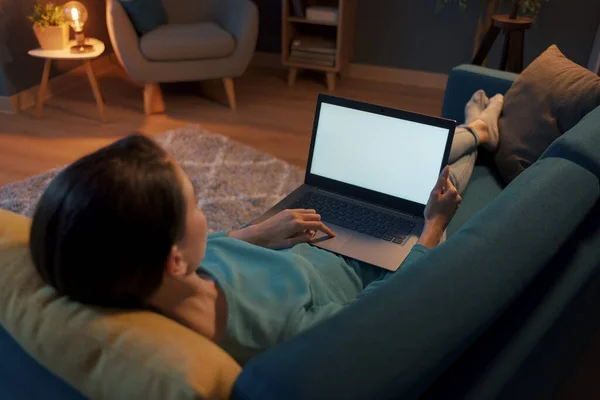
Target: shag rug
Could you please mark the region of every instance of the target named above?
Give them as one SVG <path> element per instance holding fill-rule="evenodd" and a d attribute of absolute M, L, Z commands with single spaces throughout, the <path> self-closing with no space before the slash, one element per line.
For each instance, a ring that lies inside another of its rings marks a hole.
<path fill-rule="evenodd" d="M 198 195 L 199 206 L 206 215 L 210 233 L 237 228 L 253 220 L 301 184 L 303 180 L 303 172 L 297 168 L 270 155 L 261 152 L 219 134 L 211 133 L 198 126 L 190 126 L 166 132 L 153 138 L 170 153 L 173 158 L 181 165 L 191 180 Z M 32 216 L 39 198 L 50 182 L 63 168 L 57 168 L 19 182 L 9 184 L 0 188 L 0 207 L 27 216 Z"/>

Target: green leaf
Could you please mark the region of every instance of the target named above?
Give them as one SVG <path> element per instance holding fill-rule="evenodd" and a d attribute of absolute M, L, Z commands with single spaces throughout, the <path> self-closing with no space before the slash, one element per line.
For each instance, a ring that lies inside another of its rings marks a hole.
<path fill-rule="evenodd" d="M 65 20 L 62 6 L 58 6 L 52 2 L 48 2 L 44 3 L 40 0 L 37 4 L 34 5 L 32 14 L 27 18 L 34 23 L 34 26 L 41 27 L 56 26 L 60 26 L 64 24 Z"/>

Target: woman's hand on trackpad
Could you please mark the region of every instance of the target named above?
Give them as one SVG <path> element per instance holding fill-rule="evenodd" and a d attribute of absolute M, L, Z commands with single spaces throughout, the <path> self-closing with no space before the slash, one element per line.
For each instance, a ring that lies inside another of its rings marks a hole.
<path fill-rule="evenodd" d="M 289 209 L 283 211 L 268 219 L 258 224 L 247 227 L 237 231 L 230 232 L 227 236 L 236 238 L 264 247 L 274 249 L 279 249 L 290 248 L 297 244 L 307 242 L 313 239 L 319 230 L 331 237 L 335 237 L 335 233 L 322 222 L 320 215 L 315 210 L 303 209 Z"/>

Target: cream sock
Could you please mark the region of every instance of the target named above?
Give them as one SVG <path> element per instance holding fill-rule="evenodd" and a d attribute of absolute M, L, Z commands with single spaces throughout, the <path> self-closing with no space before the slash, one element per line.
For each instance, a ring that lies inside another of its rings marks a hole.
<path fill-rule="evenodd" d="M 489 141 L 482 145 L 487 151 L 493 152 L 497 149 L 499 140 L 498 120 L 502 110 L 504 99 L 503 95 L 497 94 L 491 98 L 488 105 L 478 117 L 485 122 L 488 129 Z"/>
<path fill-rule="evenodd" d="M 465 107 L 465 125 L 466 125 L 479 118 L 481 114 L 488 105 L 490 100 L 486 95 L 484 91 L 480 89 L 474 93 L 469 101 Z"/>

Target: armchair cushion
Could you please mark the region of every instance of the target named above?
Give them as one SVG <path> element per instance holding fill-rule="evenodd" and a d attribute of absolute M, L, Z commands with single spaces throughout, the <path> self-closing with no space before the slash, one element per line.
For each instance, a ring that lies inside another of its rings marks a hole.
<path fill-rule="evenodd" d="M 133 24 L 135 29 L 139 35 L 141 35 L 151 31 L 162 25 L 167 23 L 167 16 L 161 0 L 119 0 Z"/>
<path fill-rule="evenodd" d="M 228 56 L 234 52 L 236 46 L 234 37 L 214 22 L 202 22 L 193 24 L 174 24 L 164 25 L 142 36 L 140 42 L 140 49 L 145 58 L 152 61 L 179 61 L 224 58 Z"/>

